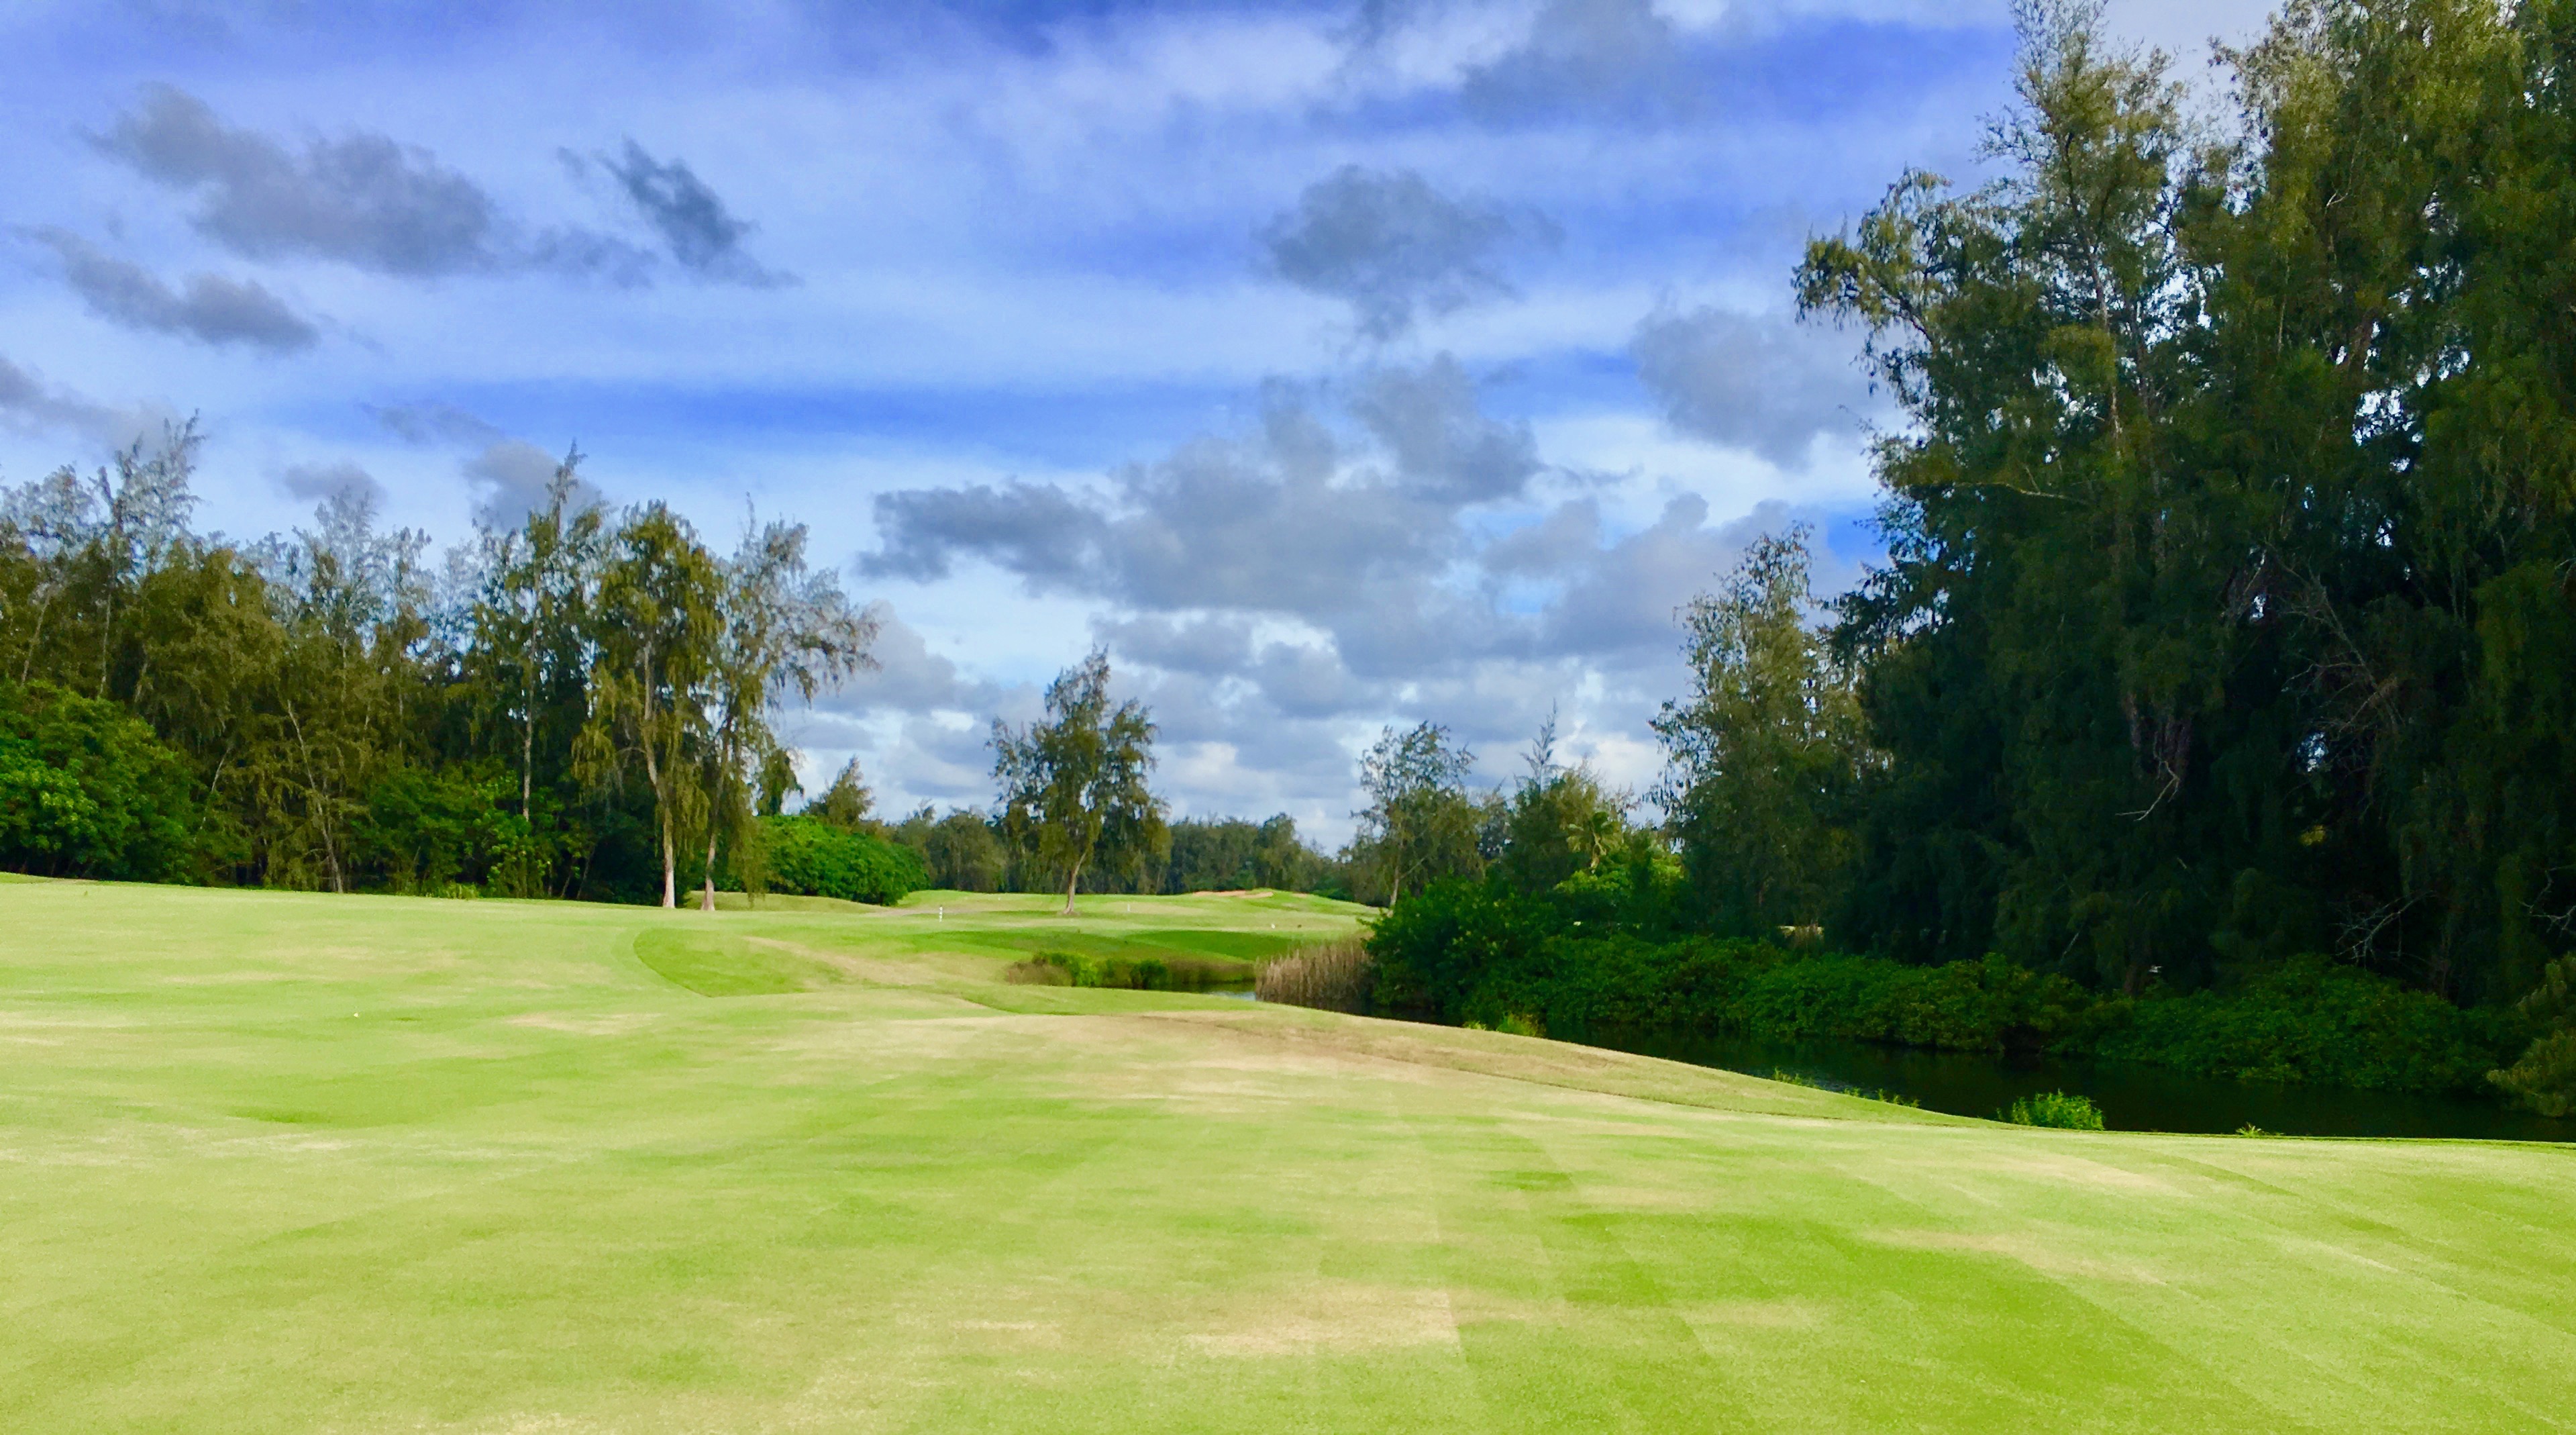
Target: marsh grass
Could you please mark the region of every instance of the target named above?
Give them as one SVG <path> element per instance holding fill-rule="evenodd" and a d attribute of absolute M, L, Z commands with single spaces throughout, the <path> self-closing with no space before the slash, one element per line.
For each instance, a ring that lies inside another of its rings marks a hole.
<path fill-rule="evenodd" d="M 1361 940 L 1356 937 L 1304 949 L 1268 962 L 1262 967 L 1253 989 L 1260 1001 L 1347 1013 L 1365 1012 L 1375 981 L 1375 964 Z"/>
<path fill-rule="evenodd" d="M 1108 956 L 1051 948 L 1005 968 L 1004 981 L 1014 984 L 1161 991 L 1203 991 L 1239 985 L 1252 973 L 1248 964 L 1224 958 L 1177 955 L 1140 957 Z"/>

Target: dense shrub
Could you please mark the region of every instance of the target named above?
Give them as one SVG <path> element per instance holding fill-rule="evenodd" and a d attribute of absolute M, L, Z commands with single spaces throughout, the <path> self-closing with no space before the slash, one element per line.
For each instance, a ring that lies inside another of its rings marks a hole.
<path fill-rule="evenodd" d="M 2096 1020 L 2099 1032 L 2087 1045 L 2097 1055 L 2246 1078 L 2382 1089 L 2448 1090 L 2474 1087 L 2512 1043 L 2516 1024 L 2507 1012 L 2465 1010 L 2435 996 L 2317 957 L 2304 957 L 2255 974 L 2228 990 L 2105 1002 Z"/>
<path fill-rule="evenodd" d="M 2053 1091 L 2015 1100 L 2001 1115 L 2002 1119 L 2014 1124 L 2075 1130 L 2100 1131 L 2106 1128 L 2105 1118 L 2088 1096 Z"/>
<path fill-rule="evenodd" d="M 2488 1072 L 2488 1080 L 2510 1099 L 2548 1117 L 2564 1117 L 2576 1110 L 2576 958 L 2563 958 L 2545 965 L 2541 985 L 2518 1004 L 2518 1014 L 2543 1030 L 2511 1068 Z"/>
<path fill-rule="evenodd" d="M 1445 883 L 1409 899 L 1379 921 L 1368 946 L 1378 965 L 1377 1009 L 1396 1015 L 1497 1028 L 1515 1016 L 1577 1041 L 1595 1033 L 1738 1032 L 1778 1040 L 1853 1040 L 1949 1050 L 2099 1056 L 2217 1075 L 2398 1090 L 2466 1090 L 2531 1037 L 2529 1022 L 2509 1012 L 2461 1008 L 2368 973 L 2313 957 L 2277 964 L 2223 991 L 2125 997 L 2095 995 L 2062 975 L 2036 973 L 1996 956 L 1931 966 L 1747 940 L 1640 933 L 1626 917 L 1655 896 L 1652 876 L 1645 883 L 1587 878 L 1584 890 L 1524 896 L 1497 884 Z"/>
<path fill-rule="evenodd" d="M 470 891 L 500 867 L 527 861 L 535 852 L 527 819 L 504 804 L 518 795 L 501 773 L 460 766 L 431 772 L 405 765 L 384 776 L 371 790 L 364 810 L 351 821 L 352 863 L 369 879 L 397 892 L 443 895 L 460 886 Z"/>
<path fill-rule="evenodd" d="M 767 890 L 784 894 L 819 896 L 886 906 L 930 884 L 921 861 L 911 850 L 865 831 L 846 830 L 803 815 L 762 818 L 762 859 Z"/>
<path fill-rule="evenodd" d="M 38 684 L 22 687 L 0 684 L 0 866 L 38 874 L 158 881 L 184 880 L 190 875 L 194 798 L 190 780 L 178 757 L 155 738 L 150 728 L 117 705 Z"/>

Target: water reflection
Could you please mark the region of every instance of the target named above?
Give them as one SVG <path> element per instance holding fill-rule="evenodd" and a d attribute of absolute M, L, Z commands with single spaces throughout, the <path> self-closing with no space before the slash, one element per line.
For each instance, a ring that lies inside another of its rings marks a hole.
<path fill-rule="evenodd" d="M 1590 1044 L 1768 1077 L 1778 1069 L 1839 1089 L 1888 1090 L 1916 1100 L 1926 1109 L 1989 1118 L 2018 1098 L 2054 1090 L 2085 1094 L 2103 1110 L 2111 1129 L 2177 1132 L 2232 1132 L 2248 1125 L 2286 1135 L 2576 1141 L 2576 1121 L 2551 1120 L 2471 1099 L 2252 1082 L 2194 1076 L 2136 1064 L 2040 1060 L 2029 1061 L 1848 1043 L 1781 1043 L 1736 1036 L 1654 1036 L 1594 1033 Z"/>

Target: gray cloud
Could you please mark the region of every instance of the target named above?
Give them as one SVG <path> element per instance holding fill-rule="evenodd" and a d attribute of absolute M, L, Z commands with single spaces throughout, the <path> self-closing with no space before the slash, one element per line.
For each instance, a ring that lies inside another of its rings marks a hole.
<path fill-rule="evenodd" d="M 1495 124 L 1566 115 L 1651 122 L 1678 117 L 1696 106 L 1676 29 L 1648 0 L 1546 0 L 1535 15 L 1530 33 L 1520 45 L 1486 65 L 1468 70 L 1461 85 L 1460 100 L 1470 114 Z"/>
<path fill-rule="evenodd" d="M 919 632 L 901 619 L 890 605 L 880 602 L 869 605 L 869 614 L 880 625 L 872 652 L 880 665 L 876 670 L 858 675 L 821 704 L 833 711 L 856 714 L 886 710 L 922 714 L 940 711 L 986 712 L 1000 691 L 989 684 L 964 680 L 953 661 L 931 651 Z"/>
<path fill-rule="evenodd" d="M 1362 682 L 1351 674 L 1336 652 L 1301 644 L 1271 644 L 1264 648 L 1251 673 L 1262 694 L 1279 713 L 1296 718 L 1324 718 L 1346 713 L 1380 702 L 1385 695 L 1383 687 Z"/>
<path fill-rule="evenodd" d="M 360 505 L 371 512 L 381 508 L 388 495 L 382 483 L 355 462 L 343 460 L 338 462 L 289 466 L 279 474 L 279 483 L 290 496 L 303 501 L 325 503 L 335 500 Z"/>
<path fill-rule="evenodd" d="M 682 161 L 659 162 L 630 137 L 619 155 L 594 155 L 593 161 L 608 173 L 649 226 L 658 234 L 673 259 L 685 270 L 703 279 L 759 287 L 775 287 L 796 282 L 793 276 L 765 268 L 748 255 L 741 243 L 757 227 L 734 216 L 719 196 Z M 578 156 L 564 156 L 577 172 L 587 167 Z"/>
<path fill-rule="evenodd" d="M 1677 497 L 1647 530 L 1616 538 L 1606 535 L 1597 499 L 1576 499 L 1513 531 L 1491 538 L 1470 514 L 1494 502 L 1525 502 L 1542 467 L 1525 427 L 1485 415 L 1465 374 L 1445 357 L 1417 369 L 1385 371 L 1360 385 L 1349 403 L 1362 443 L 1340 439 L 1301 394 L 1274 389 L 1262 423 L 1249 433 L 1197 438 L 1163 459 L 1118 471 L 1104 492 L 1080 495 L 1054 488 L 912 490 L 879 499 L 880 550 L 861 559 L 863 569 L 887 576 L 946 577 L 959 559 L 980 558 L 1022 578 L 1032 589 L 1103 599 L 1126 611 L 1094 627 L 1123 656 L 1169 672 L 1243 679 L 1284 717 L 1317 717 L 1367 708 L 1396 687 L 1465 674 L 1492 660 L 1549 661 L 1568 652 L 1618 662 L 1661 660 L 1673 643 L 1672 611 L 1734 559 L 1744 540 L 1743 524 L 1709 527 L 1704 500 Z M 1328 635 L 1323 644 L 1254 645 L 1249 621 L 1260 614 L 1296 619 Z"/>
<path fill-rule="evenodd" d="M 1393 661 L 1387 647 L 1412 647 L 1411 614 L 1437 602 L 1425 587 L 1459 543 L 1453 520 L 1458 504 L 1434 502 L 1404 476 L 1344 463 L 1352 457 L 1297 395 L 1275 388 L 1260 424 L 1251 433 L 1200 437 L 1157 462 L 1129 466 L 1113 474 L 1105 493 L 1078 495 L 1050 486 L 913 490 L 881 495 L 875 502 L 881 548 L 859 559 L 863 573 L 934 580 L 946 576 L 959 558 L 980 558 L 1020 577 L 1034 591 L 1100 596 L 1145 613 L 1231 612 L 1280 614 L 1368 631 L 1358 644 Z"/>
<path fill-rule="evenodd" d="M 95 438 L 121 433 L 134 426 L 129 418 L 66 390 L 47 384 L 39 375 L 0 356 L 0 422 L 21 433 L 34 434 L 55 431 L 71 431 Z"/>
<path fill-rule="evenodd" d="M 310 255 L 400 277 L 431 277 L 510 268 L 548 268 L 602 275 L 618 282 L 640 282 L 650 258 L 630 244 L 578 230 L 559 230 L 519 239 L 482 186 L 422 149 L 373 132 L 306 138 L 298 149 L 257 131 L 227 126 L 203 101 L 172 86 L 155 85 L 97 141 L 101 149 L 157 184 L 195 197 L 194 227 L 236 254 L 261 260 Z"/>
<path fill-rule="evenodd" d="M 1783 526 L 1791 515 L 1777 503 L 1731 522 L 1713 522 L 1705 498 L 1676 493 L 1643 529 L 1614 530 L 1600 496 L 1580 493 L 1497 535 L 1491 518 L 1530 507 L 1540 466 L 1516 425 L 1488 416 L 1447 361 L 1375 376 L 1353 388 L 1345 415 L 1317 410 L 1315 394 L 1274 387 L 1260 423 L 1240 433 L 1202 436 L 1093 490 L 960 488 L 889 495 L 878 511 L 883 548 L 861 565 L 947 577 L 963 562 L 986 561 L 1037 589 L 1107 604 L 1091 627 L 1162 724 L 1165 786 L 1188 801 L 1250 811 L 1290 805 L 1324 830 L 1339 830 L 1342 804 L 1309 805 L 1308 794 L 1341 792 L 1350 781 L 1349 727 L 1423 716 L 1444 722 L 1487 754 L 1495 777 L 1550 710 L 1575 702 L 1569 751 L 1617 751 L 1622 781 L 1635 781 L 1636 740 L 1657 702 L 1682 684 L 1676 609 L 1720 580 L 1755 534 Z M 915 720 L 881 766 L 908 791 L 981 800 L 989 785 L 963 733 Z M 888 670 L 907 695 L 885 707 L 979 711 L 1033 700 L 1033 689 L 991 689 L 960 702 L 951 665 L 889 648 Z M 1282 642 L 1257 636 L 1274 617 L 1310 630 Z"/>
<path fill-rule="evenodd" d="M 502 429 L 455 405 L 439 402 L 388 406 L 362 405 L 363 410 L 385 431 L 416 447 L 444 443 L 490 446 L 508 437 Z"/>
<path fill-rule="evenodd" d="M 1444 722 L 1484 753 L 1487 777 L 1508 776 L 1514 752 L 1553 709 L 1568 708 L 1567 753 L 1604 755 L 1619 782 L 1645 783 L 1644 722 L 1684 683 L 1675 610 L 1719 581 L 1755 534 L 1787 523 L 1789 511 L 1773 504 L 1732 522 L 1713 521 L 1705 498 L 1674 493 L 1642 529 L 1614 524 L 1608 497 L 1543 464 L 1524 425 L 1485 411 L 1477 385 L 1450 359 L 1363 376 L 1330 405 L 1327 392 L 1272 386 L 1257 424 L 1188 441 L 1160 458 L 1114 471 L 1098 487 L 980 486 L 889 494 L 877 507 L 881 548 L 860 563 L 890 576 L 952 577 L 963 564 L 988 563 L 1037 591 L 1101 604 L 1091 628 L 1162 724 L 1161 785 L 1191 810 L 1294 810 L 1311 831 L 1340 832 L 1347 819 L 1351 730 L 1422 717 Z M 983 752 L 955 730 L 913 721 L 879 767 L 907 791 L 981 800 L 990 793 Z M 984 694 L 993 707 L 1035 701 L 1033 688 Z M 954 672 L 941 664 L 929 688 L 946 694 Z M 1843 574 L 1820 552 L 1821 586 Z"/>
<path fill-rule="evenodd" d="M 1630 348 L 1641 381 L 1675 429 L 1720 444 L 1748 449 L 1786 468 L 1804 468 L 1812 440 L 1822 432 L 1853 432 L 1870 403 L 1866 382 L 1848 361 L 1847 347 L 1823 332 L 1799 328 L 1789 322 L 1703 307 L 1687 314 L 1665 311 L 1649 316 L 1637 329 Z"/>
<path fill-rule="evenodd" d="M 1014 482 L 1001 488 L 978 484 L 960 489 L 904 490 L 877 496 L 874 509 L 884 548 L 860 559 L 860 571 L 868 576 L 934 580 L 948 575 L 952 554 L 961 550 L 987 556 L 1037 585 L 1072 583 L 1085 570 L 1104 524 L 1087 505 L 1057 486 Z"/>
<path fill-rule="evenodd" d="M 1531 428 L 1524 422 L 1501 422 L 1486 417 L 1480 409 L 1475 383 L 1456 360 L 1445 353 L 1419 369 L 1387 369 L 1370 376 L 1352 401 L 1352 412 L 1387 449 L 1399 474 L 1421 495 L 1439 502 L 1476 503 L 1518 494 L 1541 469 Z"/>
<path fill-rule="evenodd" d="M 1295 208 L 1275 218 L 1257 234 L 1268 269 L 1294 285 L 1350 303 L 1362 334 L 1383 341 L 1410 329 L 1419 314 L 1440 315 L 1514 291 L 1495 266 L 1502 253 L 1523 242 L 1552 242 L 1556 230 L 1542 218 L 1475 199 L 1450 199 L 1412 170 L 1378 171 L 1350 164 L 1307 187 Z"/>
<path fill-rule="evenodd" d="M 959 729 L 928 715 L 908 717 L 892 750 L 881 759 L 881 772 L 899 779 L 903 787 L 915 796 L 981 809 L 989 805 L 993 797 L 988 729 L 981 721 Z"/>
<path fill-rule="evenodd" d="M 208 274 L 191 275 L 178 291 L 142 266 L 108 255 L 67 230 L 34 230 L 33 237 L 54 250 L 61 262 L 65 281 L 93 313 L 131 328 L 180 335 L 213 345 L 240 344 L 274 353 L 294 352 L 314 345 L 319 332 L 262 285 Z"/>
<path fill-rule="evenodd" d="M 196 227 L 235 252 L 259 259 L 306 252 L 397 275 L 437 275 L 485 267 L 493 263 L 494 205 L 480 186 L 421 150 L 372 133 L 307 141 L 300 156 L 266 135 L 225 126 L 204 102 L 171 86 L 150 87 L 140 107 L 122 116 L 100 140 L 102 147 L 155 182 L 199 195 Z"/>
<path fill-rule="evenodd" d="M 1221 616 L 1179 620 L 1154 614 L 1125 620 L 1100 620 L 1093 623 L 1094 634 L 1117 656 L 1149 664 L 1167 671 L 1219 675 L 1240 671 L 1251 661 L 1251 625 L 1242 619 Z"/>
<path fill-rule="evenodd" d="M 1542 578 L 1565 572 L 1592 555 L 1599 547 L 1602 527 L 1598 501 L 1589 497 L 1562 503 L 1537 522 L 1504 534 L 1486 547 L 1478 556 L 1479 565 L 1488 573 L 1505 578 Z"/>
<path fill-rule="evenodd" d="M 1675 615 L 1692 597 L 1715 586 L 1718 576 L 1732 568 L 1754 537 L 1786 527 L 1791 517 L 1783 504 L 1767 503 L 1735 521 L 1711 528 L 1707 501 L 1694 493 L 1671 497 L 1654 523 L 1605 546 L 1596 539 L 1568 553 L 1561 565 L 1563 592 L 1541 617 L 1540 653 L 1592 657 L 1623 654 L 1655 665 L 1668 658 L 1680 641 Z M 1598 519 L 1587 507 L 1576 521 Z"/>

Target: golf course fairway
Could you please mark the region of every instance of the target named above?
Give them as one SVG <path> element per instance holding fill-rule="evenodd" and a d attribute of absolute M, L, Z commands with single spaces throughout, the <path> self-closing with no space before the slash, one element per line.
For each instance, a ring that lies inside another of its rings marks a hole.
<path fill-rule="evenodd" d="M 2576 1426 L 2576 1151 L 2546 1146 L 2098 1134 L 2012 1128 L 1563 1044 L 1170 994 L 1002 984 L 1014 954 L 1070 942 L 1251 954 L 1350 931 L 1359 909 L 1302 897 L 1093 898 L 1068 922 L 1044 898 L 922 893 L 894 912 L 836 905 L 720 913 L 9 881 L 0 887 L 0 1431 L 2533 1431 Z"/>

